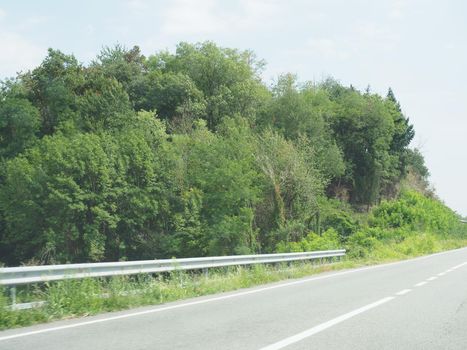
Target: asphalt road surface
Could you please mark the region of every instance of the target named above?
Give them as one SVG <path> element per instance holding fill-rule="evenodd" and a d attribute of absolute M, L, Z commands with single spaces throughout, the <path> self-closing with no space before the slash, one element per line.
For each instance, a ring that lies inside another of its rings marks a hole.
<path fill-rule="evenodd" d="M 148 307 L 0 332 L 0 349 L 16 350 L 22 349 L 39 350 L 112 349 L 122 350 L 155 349 L 254 349 L 261 350 L 284 349 L 443 349 L 467 350 L 467 249 L 465 248 L 401 262 L 317 275 L 303 279 L 284 282 L 152 307 Z"/>

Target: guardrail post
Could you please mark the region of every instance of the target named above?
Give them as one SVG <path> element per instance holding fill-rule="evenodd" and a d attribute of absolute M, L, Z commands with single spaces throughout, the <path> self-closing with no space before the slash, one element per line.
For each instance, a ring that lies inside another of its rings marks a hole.
<path fill-rule="evenodd" d="M 10 293 L 11 303 L 11 307 L 14 311 L 16 303 L 16 286 L 14 285 L 10 287 Z"/>
<path fill-rule="evenodd" d="M 329 251 L 321 251 L 288 253 L 253 255 L 227 256 L 175 259 L 169 259 L 137 261 L 95 263 L 85 263 L 81 264 L 11 267 L 0 267 L 0 285 L 6 287 L 6 296 L 10 295 L 12 303 L 18 305 L 16 300 L 17 294 L 15 286 L 40 282 L 44 282 L 74 278 L 101 277 L 123 275 L 150 274 L 184 270 L 202 270 L 203 275 L 208 276 L 208 268 L 222 268 L 228 266 L 249 266 L 260 263 L 265 264 L 281 263 L 281 266 L 295 266 L 293 262 L 301 261 L 304 265 L 306 260 L 311 260 L 313 266 L 327 262 L 337 261 L 333 256 L 340 255 L 345 255 L 345 250 L 331 250 Z M 341 256 L 337 260 L 342 260 Z"/>

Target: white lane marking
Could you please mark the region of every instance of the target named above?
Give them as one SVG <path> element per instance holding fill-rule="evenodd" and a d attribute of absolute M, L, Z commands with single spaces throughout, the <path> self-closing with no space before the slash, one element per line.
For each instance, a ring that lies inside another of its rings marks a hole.
<path fill-rule="evenodd" d="M 121 319 L 135 317 L 147 314 L 157 313 L 174 309 L 229 299 L 246 295 L 254 294 L 269 290 L 272 290 L 305 283 L 354 273 L 391 266 L 403 264 L 426 259 L 437 256 L 459 251 L 467 248 L 461 248 L 452 250 L 400 261 L 377 265 L 359 268 L 355 269 L 322 276 L 318 276 L 300 280 L 252 290 L 206 299 L 163 307 L 137 312 L 136 312 L 94 320 L 81 322 L 68 325 L 54 327 L 21 333 L 14 334 L 0 337 L 0 341 L 38 334 L 89 325 Z M 467 262 L 466 262 L 457 266 L 458 267 L 465 265 Z"/>
<path fill-rule="evenodd" d="M 447 273 L 446 272 L 442 272 L 437 275 L 438 276 L 443 276 Z"/>
<path fill-rule="evenodd" d="M 345 314 L 337 317 L 326 322 L 320 324 L 302 332 L 262 348 L 259 350 L 278 350 L 300 341 L 313 335 L 323 331 L 331 327 L 351 318 L 367 311 L 390 301 L 396 297 L 387 297 L 377 301 Z"/>
<path fill-rule="evenodd" d="M 451 267 L 450 269 L 449 269 L 444 272 L 448 273 L 454 271 Z"/>
<path fill-rule="evenodd" d="M 412 291 L 412 289 L 406 289 L 402 290 L 396 293 L 396 295 L 401 296 L 406 294 Z"/>
<path fill-rule="evenodd" d="M 302 280 L 295 281 L 267 287 L 260 288 L 252 290 L 206 299 L 168 306 L 121 315 L 76 323 L 68 325 L 59 326 L 21 333 L 14 334 L 0 337 L 0 341 L 27 336 L 73 328 L 105 322 L 155 313 L 191 306 L 203 304 L 211 302 L 229 299 L 241 296 L 259 293 L 265 291 L 287 287 L 289 286 L 302 284 L 313 281 L 327 279 L 333 277 L 340 276 L 381 267 L 383 264 L 346 271 L 340 272 L 328 275 L 314 277 Z"/>
<path fill-rule="evenodd" d="M 298 342 L 346 320 L 380 305 L 392 300 L 396 298 L 395 296 L 384 298 L 374 303 L 370 304 L 326 322 L 318 325 L 307 330 L 262 348 L 259 350 L 279 350 L 290 345 Z M 427 281 L 431 281 L 436 279 L 439 277 L 433 276 L 424 281 L 415 284 L 416 287 L 422 286 L 428 283 Z M 412 291 L 412 289 L 405 289 L 396 293 L 397 296 L 401 296 L 406 294 Z M 467 265 L 467 261 L 449 270 L 458 268 L 462 266 Z M 440 276 L 444 275 L 446 273 L 441 273 Z"/>
<path fill-rule="evenodd" d="M 467 264 L 467 262 L 463 262 L 465 263 L 462 263 L 451 268 L 452 269 L 454 270 L 459 268 Z"/>

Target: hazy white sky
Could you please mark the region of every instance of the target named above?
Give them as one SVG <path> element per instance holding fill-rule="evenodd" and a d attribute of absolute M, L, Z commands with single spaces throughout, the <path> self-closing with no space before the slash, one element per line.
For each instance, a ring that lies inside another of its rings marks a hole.
<path fill-rule="evenodd" d="M 406 114 L 414 125 L 417 133 L 413 145 L 421 148 L 431 172 L 431 180 L 441 198 L 450 206 L 461 214 L 467 215 L 466 189 L 463 182 L 467 169 L 467 100 L 465 85 L 467 81 L 467 2 L 462 0 L 431 1 L 427 0 L 342 0 L 231 0 L 114 0 L 83 0 L 77 1 L 55 0 L 0 0 L 0 79 L 14 75 L 17 71 L 29 69 L 40 63 L 49 46 L 76 55 L 79 60 L 86 63 L 96 55 L 104 45 L 122 44 L 128 47 L 138 44 L 146 55 L 161 49 L 173 50 L 178 42 L 212 40 L 222 46 L 253 50 L 268 63 L 263 79 L 268 82 L 284 72 L 296 73 L 301 80 L 318 80 L 330 75 L 347 85 L 351 84 L 363 90 L 369 84 L 373 91 L 385 94 L 388 87 L 392 87 Z"/>

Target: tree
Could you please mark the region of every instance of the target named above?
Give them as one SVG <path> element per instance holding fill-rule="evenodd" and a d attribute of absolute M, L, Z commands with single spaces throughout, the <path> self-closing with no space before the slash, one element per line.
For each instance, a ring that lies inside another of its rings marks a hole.
<path fill-rule="evenodd" d="M 79 128 L 85 131 L 96 131 L 121 128 L 130 123 L 130 121 L 134 116 L 134 112 L 131 106 L 129 98 L 127 94 L 120 83 L 113 78 L 106 77 L 102 74 L 91 70 L 86 73 L 86 79 L 81 88 L 81 94 L 76 98 L 77 102 L 79 118 L 77 121 Z"/>
<path fill-rule="evenodd" d="M 255 119 L 257 110 L 268 96 L 268 92 L 260 80 L 259 73 L 263 65 L 263 61 L 257 61 L 253 53 L 249 51 L 240 51 L 232 49 L 221 48 L 211 42 L 206 42 L 194 45 L 180 42 L 174 55 L 167 52 L 163 52 L 148 58 L 148 66 L 150 71 L 156 70 L 165 73 L 169 72 L 186 74 L 202 93 L 206 102 L 206 114 L 203 118 L 207 120 L 208 127 L 213 131 L 224 117 L 239 115 L 248 119 L 252 123 Z"/>
<path fill-rule="evenodd" d="M 108 78 L 116 79 L 123 87 L 130 97 L 130 100 L 133 101 L 137 98 L 134 93 L 135 86 L 140 78 L 147 72 L 146 65 L 146 59 L 144 55 L 142 55 L 139 47 L 135 45 L 132 49 L 128 49 L 121 45 L 117 44 L 112 47 L 104 47 L 92 63 L 90 68 L 94 70 L 98 70 L 104 74 Z"/>
<path fill-rule="evenodd" d="M 168 121 L 173 129 L 185 132 L 191 129 L 194 120 L 205 117 L 206 109 L 206 102 L 202 93 L 196 86 L 190 77 L 183 73 L 175 73 L 171 72 L 163 73 L 156 71 L 148 74 L 139 82 L 141 91 L 135 103 L 136 110 L 155 110 L 160 118 Z"/>
<path fill-rule="evenodd" d="M 351 202 L 368 206 L 379 200 L 383 180 L 391 177 L 391 170 L 393 165 L 391 161 L 390 148 L 394 133 L 394 119 L 386 107 L 382 98 L 375 94 L 361 94 L 357 91 L 340 87 L 334 83 L 327 82 L 324 88 L 328 89 L 331 98 L 335 99 L 335 115 L 332 119 L 331 124 L 339 146 L 343 152 L 346 165 L 346 172 L 343 179 L 350 188 Z"/>
<path fill-rule="evenodd" d="M 253 226 L 253 208 L 258 199 L 259 192 L 258 183 L 258 173 L 254 167 L 253 148 L 251 131 L 245 119 L 226 119 L 221 126 L 218 135 L 207 130 L 205 121 L 198 121 L 194 131 L 188 135 L 177 135 L 173 140 L 179 161 L 178 178 L 178 187 L 183 199 L 182 216 L 186 227 L 186 220 L 191 217 L 192 223 L 196 223 L 195 227 L 202 227 L 205 233 L 198 241 L 198 249 L 204 254 L 224 255 L 229 254 L 254 252 L 257 248 L 257 242 L 256 233 Z M 190 241 L 193 233 L 185 228 L 177 233 L 178 247 L 183 255 L 186 251 L 185 247 L 179 243 Z M 191 202 L 186 203 L 189 197 Z"/>
<path fill-rule="evenodd" d="M 38 133 L 40 125 L 39 111 L 27 100 L 23 98 L 8 97 L 0 101 L 0 158 L 12 158 L 22 151 L 28 146 L 34 143 Z"/>
<path fill-rule="evenodd" d="M 164 253 L 155 248 L 154 242 L 158 242 L 166 224 L 167 210 L 166 178 L 170 173 L 159 159 L 163 152 L 162 148 L 166 135 L 162 126 L 147 115 L 140 115 L 134 125 L 117 134 L 76 133 L 68 136 L 60 133 L 44 138 L 21 156 L 7 162 L 5 180 L 0 189 L 0 210 L 3 214 L 6 226 L 2 245 L 11 249 L 5 261 L 16 264 L 34 257 L 42 262 L 75 262 L 111 260 L 126 258 L 154 257 Z"/>
<path fill-rule="evenodd" d="M 292 142 L 286 140 L 274 131 L 267 130 L 262 134 L 258 136 L 255 153 L 256 164 L 263 176 L 263 192 L 262 201 L 257 204 L 257 216 L 255 220 L 261 231 L 263 246 L 268 250 L 273 249 L 279 240 L 288 237 L 276 237 L 277 230 L 281 231 L 285 227 L 291 222 L 298 220 L 305 224 L 310 223 L 317 213 L 318 205 L 318 197 L 323 193 L 324 181 L 319 171 L 306 161 L 308 155 L 295 147 Z M 287 239 L 300 239 L 301 237 L 291 237 Z"/>
<path fill-rule="evenodd" d="M 407 173 L 405 177 L 402 182 L 404 186 L 417 191 L 427 196 L 431 197 L 435 197 L 434 190 L 430 185 L 428 180 L 430 175 L 429 171 L 427 167 L 423 156 L 419 149 L 415 148 L 413 149 L 408 149 L 406 159 Z"/>
<path fill-rule="evenodd" d="M 71 120 L 76 120 L 78 109 L 76 102 L 76 97 L 84 81 L 83 67 L 78 62 L 74 56 L 70 55 L 66 55 L 56 50 L 49 49 L 46 57 L 39 67 L 21 76 L 21 80 L 27 90 L 28 98 L 33 105 L 40 111 L 41 121 L 41 128 L 40 130 L 42 135 L 49 135 L 56 131 L 57 127 L 62 123 Z"/>
<path fill-rule="evenodd" d="M 39 67 L 0 84 L 0 252 L 2 261 L 10 265 L 26 262 L 56 263 L 236 254 L 275 251 L 279 246 L 296 248 L 323 244 L 339 235 L 346 238 L 357 233 L 359 225 L 351 209 L 366 209 L 384 199 L 395 197 L 405 186 L 432 195 L 427 178 L 429 174 L 420 151 L 407 148 L 415 133 L 390 88 L 387 97 L 345 86 L 330 78 L 320 83 L 300 83 L 296 75 L 283 74 L 270 89 L 261 81 L 260 74 L 264 64 L 252 52 L 219 47 L 210 41 L 197 44 L 180 43 L 174 53 L 163 51 L 146 58 L 135 45 L 131 50 L 119 45 L 104 49 L 90 65 L 80 64 L 74 56 L 50 49 Z"/>
<path fill-rule="evenodd" d="M 408 147 L 415 135 L 414 129 L 408 118 L 406 118 L 402 112 L 399 102 L 397 101 L 391 88 L 390 87 L 386 98 L 389 109 L 393 117 L 395 128 L 393 137 L 390 148 L 391 153 L 399 157 L 399 170 L 401 175 L 403 175 L 406 169 L 407 159 L 406 159 Z"/>
<path fill-rule="evenodd" d="M 277 84 L 272 88 L 273 96 L 258 118 L 258 123 L 262 129 L 272 128 L 278 131 L 287 139 L 296 142 L 306 139 L 308 143 L 313 145 L 313 152 L 310 161 L 318 163 L 325 177 L 329 180 L 343 175 L 344 165 L 341 152 L 333 138 L 329 122 L 333 109 L 333 103 L 324 90 L 309 83 L 300 88 L 295 75 L 287 74 L 279 77 Z"/>

